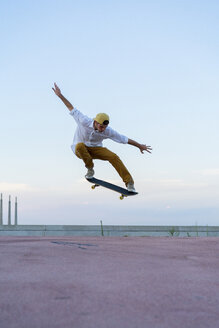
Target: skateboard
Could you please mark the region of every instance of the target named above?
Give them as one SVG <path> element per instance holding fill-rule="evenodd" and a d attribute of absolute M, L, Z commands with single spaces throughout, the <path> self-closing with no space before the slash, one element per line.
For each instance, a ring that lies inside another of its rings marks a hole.
<path fill-rule="evenodd" d="M 121 200 L 125 198 L 123 197 L 133 196 L 139 194 L 136 192 L 131 192 L 126 189 L 110 183 L 99 179 L 97 179 L 93 177 L 94 178 L 85 178 L 91 183 L 93 183 L 94 184 L 90 187 L 93 189 L 94 189 L 99 186 L 101 186 L 119 193 L 121 194 L 120 197 Z"/>

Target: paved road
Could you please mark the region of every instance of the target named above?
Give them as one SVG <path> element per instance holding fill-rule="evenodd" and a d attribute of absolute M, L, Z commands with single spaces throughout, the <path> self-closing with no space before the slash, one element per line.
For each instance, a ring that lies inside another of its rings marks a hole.
<path fill-rule="evenodd" d="M 32 237 L 0 237 L 0 328 L 7 328 L 131 328 L 197 328 L 219 328 L 219 238 L 181 238 L 159 237 Z"/>

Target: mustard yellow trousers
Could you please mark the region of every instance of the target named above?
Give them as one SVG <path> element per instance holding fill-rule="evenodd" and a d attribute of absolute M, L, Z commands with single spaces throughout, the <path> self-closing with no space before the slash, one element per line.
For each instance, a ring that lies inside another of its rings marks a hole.
<path fill-rule="evenodd" d="M 93 161 L 94 159 L 98 159 L 106 161 L 109 161 L 111 164 L 116 170 L 126 185 L 130 182 L 134 182 L 129 172 L 121 160 L 117 155 L 106 148 L 104 147 L 89 147 L 87 146 L 83 143 L 79 143 L 76 145 L 75 152 L 76 156 L 84 161 L 86 168 L 93 168 L 94 164 Z"/>

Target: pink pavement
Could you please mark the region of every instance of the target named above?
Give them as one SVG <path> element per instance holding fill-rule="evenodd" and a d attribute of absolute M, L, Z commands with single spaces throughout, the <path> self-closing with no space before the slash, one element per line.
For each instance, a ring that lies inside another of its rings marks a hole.
<path fill-rule="evenodd" d="M 190 238 L 155 237 L 0 237 L 0 328 L 7 328 L 138 328 L 189 328 L 193 327 L 204 328 L 208 327 L 215 328 L 219 327 L 219 238 L 206 237 Z"/>

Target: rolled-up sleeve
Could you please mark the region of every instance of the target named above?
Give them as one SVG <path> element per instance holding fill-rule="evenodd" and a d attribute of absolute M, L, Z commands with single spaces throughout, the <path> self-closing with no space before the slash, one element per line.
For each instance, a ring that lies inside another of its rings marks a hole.
<path fill-rule="evenodd" d="M 112 129 L 109 127 L 108 126 L 106 133 L 107 131 L 108 138 L 111 139 L 116 142 L 126 144 L 128 143 L 128 137 L 125 136 Z"/>

